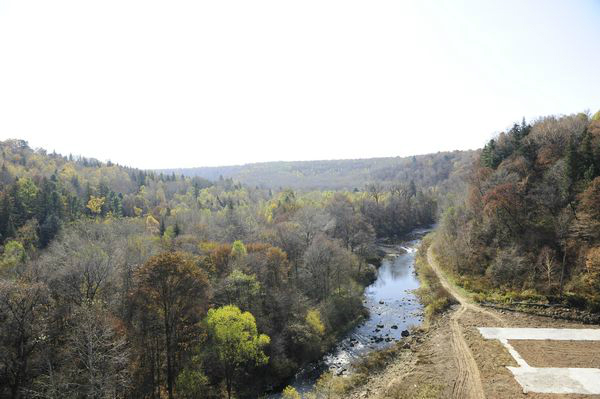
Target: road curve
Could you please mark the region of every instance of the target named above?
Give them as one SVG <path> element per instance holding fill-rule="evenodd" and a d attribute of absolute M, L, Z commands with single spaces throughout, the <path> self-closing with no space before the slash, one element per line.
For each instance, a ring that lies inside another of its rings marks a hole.
<path fill-rule="evenodd" d="M 436 274 L 443 287 L 460 303 L 460 308 L 450 317 L 451 339 L 451 345 L 455 355 L 458 375 L 453 387 L 452 397 L 456 399 L 484 399 L 485 397 L 481 381 L 480 373 L 472 353 L 467 343 L 464 338 L 462 328 L 459 323 L 460 319 L 465 312 L 469 310 L 486 314 L 498 321 L 502 326 L 506 323 L 497 315 L 489 311 L 471 303 L 449 282 L 444 274 L 441 270 L 433 254 L 431 247 L 429 247 L 427 253 L 427 257 L 429 265 Z"/>

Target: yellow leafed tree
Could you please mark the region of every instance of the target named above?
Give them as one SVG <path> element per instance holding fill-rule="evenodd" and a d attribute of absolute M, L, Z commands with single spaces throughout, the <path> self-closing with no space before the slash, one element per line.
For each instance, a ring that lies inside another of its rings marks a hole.
<path fill-rule="evenodd" d="M 94 215 L 99 215 L 101 212 L 103 204 L 104 206 L 105 198 L 103 197 L 97 197 L 92 195 L 86 206 Z"/>
<path fill-rule="evenodd" d="M 312 309 L 307 312 L 306 322 L 310 327 L 313 331 L 319 335 L 323 335 L 325 331 L 325 327 L 321 320 L 321 316 L 319 311 L 315 309 Z"/>

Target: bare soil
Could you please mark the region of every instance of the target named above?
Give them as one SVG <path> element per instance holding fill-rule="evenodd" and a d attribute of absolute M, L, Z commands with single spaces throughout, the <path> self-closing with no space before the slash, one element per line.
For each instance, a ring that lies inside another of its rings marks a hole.
<path fill-rule="evenodd" d="M 454 366 L 454 356 L 450 348 L 451 334 L 449 326 L 451 313 L 446 313 L 434 321 L 427 330 L 416 330 L 404 343 L 406 350 L 402 350 L 402 355 L 381 372 L 369 375 L 368 381 L 348 397 L 353 399 L 364 398 L 374 399 L 393 398 L 430 398 L 435 397 L 446 398 L 451 396 L 453 386 L 457 378 L 456 368 Z"/>
<path fill-rule="evenodd" d="M 600 341 L 562 341 L 546 340 L 542 341 L 538 340 L 509 340 L 510 343 L 530 366 L 535 367 L 596 368 L 600 368 Z"/>
<path fill-rule="evenodd" d="M 506 366 L 517 366 L 516 362 L 504 347 L 496 340 L 484 340 L 476 327 L 496 327 L 495 320 L 472 312 L 466 314 L 461 320 L 465 332 L 464 337 L 473 353 L 479 369 L 484 390 L 485 398 L 522 398 L 545 399 L 574 398 L 600 398 L 600 395 L 573 395 L 524 393 Z M 573 328 L 589 328 L 589 325 L 571 323 L 567 321 L 555 320 L 544 317 L 534 316 L 511 312 L 504 314 L 499 312 L 499 316 L 504 318 L 506 327 L 532 327 Z M 551 367 L 556 356 L 550 351 L 545 351 L 536 355 L 536 361 L 529 365 L 536 366 Z M 577 357 L 574 353 L 572 359 L 575 364 L 586 361 L 590 356 L 581 354 Z M 530 362 L 528 358 L 524 356 L 525 361 Z M 564 367 L 560 365 L 556 367 Z"/>
<path fill-rule="evenodd" d="M 348 397 L 353 399 L 362 398 L 387 399 L 466 398 L 504 399 L 508 398 L 551 399 L 600 398 L 600 395 L 576 395 L 523 393 L 522 389 L 506 366 L 518 366 L 506 349 L 496 340 L 484 340 L 477 327 L 524 327 L 591 328 L 585 324 L 520 313 L 483 308 L 471 303 L 458 292 L 437 269 L 440 281 L 460 303 L 444 314 L 433 320 L 427 329 L 418 331 L 407 342 L 407 350 L 388 367 L 379 373 L 369 376 L 368 380 Z M 564 341 L 559 343 L 555 341 L 537 341 L 534 346 L 530 341 L 512 341 L 513 345 L 530 365 L 544 367 L 600 367 L 600 348 L 597 343 Z M 436 259 L 430 258 L 431 265 Z M 435 263 L 432 268 L 436 271 Z"/>

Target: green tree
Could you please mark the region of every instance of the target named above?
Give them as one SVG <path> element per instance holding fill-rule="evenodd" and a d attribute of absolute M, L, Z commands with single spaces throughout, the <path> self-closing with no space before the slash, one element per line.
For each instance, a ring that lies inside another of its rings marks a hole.
<path fill-rule="evenodd" d="M 241 312 L 237 306 L 228 305 L 215 309 L 209 310 L 206 322 L 209 333 L 210 346 L 213 350 L 224 374 L 228 396 L 230 399 L 234 381 L 240 369 L 251 364 L 262 365 L 269 361 L 262 349 L 270 343 L 270 338 L 266 335 L 258 333 L 254 316 L 248 312 Z"/>
<path fill-rule="evenodd" d="M 15 232 L 15 228 L 13 224 L 14 221 L 12 215 L 12 208 L 11 204 L 10 197 L 7 193 L 3 193 L 0 205 L 0 240 L 6 240 L 7 237 L 13 236 Z"/>
<path fill-rule="evenodd" d="M 206 397 L 209 390 L 209 381 L 207 377 L 200 369 L 194 368 L 187 368 L 178 374 L 176 385 L 177 398 L 192 399 Z"/>
<path fill-rule="evenodd" d="M 63 213 L 63 199 L 58 191 L 57 184 L 57 178 L 55 174 L 49 179 L 45 178 L 42 180 L 41 189 L 37 197 L 37 218 L 40 224 L 48 219 L 50 215 L 55 215 L 59 218 Z"/>
<path fill-rule="evenodd" d="M 43 221 L 39 229 L 39 237 L 40 245 L 42 248 L 47 246 L 50 242 L 57 234 L 60 228 L 60 221 L 59 217 L 55 214 L 49 214 Z"/>
<path fill-rule="evenodd" d="M 166 226 L 163 218 L 161 218 L 159 228 L 159 234 L 161 237 L 164 236 L 164 235 L 166 231 Z"/>
<path fill-rule="evenodd" d="M 171 240 L 175 238 L 176 236 L 173 226 L 168 226 L 162 234 L 161 236 L 168 240 Z M 160 235 L 160 230 L 159 233 Z"/>
<path fill-rule="evenodd" d="M 4 252 L 0 259 L 0 272 L 11 271 L 19 265 L 24 263 L 26 259 L 26 255 L 25 250 L 23 246 L 20 242 L 14 240 L 10 240 L 5 244 L 4 248 Z"/>
<path fill-rule="evenodd" d="M 481 164 L 486 167 L 494 169 L 498 166 L 501 160 L 497 153 L 496 146 L 496 142 L 493 138 L 485 145 L 482 151 L 481 156 Z"/>
<path fill-rule="evenodd" d="M 246 309 L 247 309 L 256 298 L 260 291 L 260 283 L 257 281 L 256 276 L 246 274 L 238 270 L 234 270 L 225 280 L 223 286 L 223 290 L 227 304 L 234 304 Z"/>
<path fill-rule="evenodd" d="M 237 240 L 233 242 L 231 253 L 231 257 L 237 260 L 243 258 L 247 253 L 246 247 L 244 245 L 242 241 L 238 240 Z"/>
<path fill-rule="evenodd" d="M 24 221 L 30 218 L 35 214 L 36 208 L 36 201 L 40 190 L 38 188 L 32 180 L 28 178 L 22 178 L 17 181 L 17 191 L 18 203 L 22 206 L 22 210 L 23 214 L 18 216 L 22 217 L 21 221 Z"/>

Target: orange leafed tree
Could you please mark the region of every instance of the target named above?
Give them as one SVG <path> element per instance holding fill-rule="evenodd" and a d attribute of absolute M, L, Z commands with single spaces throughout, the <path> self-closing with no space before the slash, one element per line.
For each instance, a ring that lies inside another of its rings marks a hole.
<path fill-rule="evenodd" d="M 521 226 L 519 213 L 522 209 L 524 204 L 521 196 L 516 185 L 512 183 L 507 183 L 496 186 L 485 194 L 483 198 L 484 210 L 487 216 L 494 218 L 509 229 L 511 233 L 516 233 Z"/>

